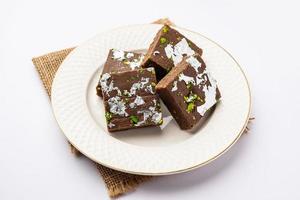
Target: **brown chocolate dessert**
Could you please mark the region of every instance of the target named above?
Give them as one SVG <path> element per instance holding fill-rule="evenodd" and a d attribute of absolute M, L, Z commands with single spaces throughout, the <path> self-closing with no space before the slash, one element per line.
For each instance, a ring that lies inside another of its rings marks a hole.
<path fill-rule="evenodd" d="M 103 68 L 102 74 L 108 73 L 113 72 L 111 73 L 118 72 L 124 72 L 129 71 L 140 68 L 140 65 L 144 57 L 144 55 L 142 54 L 124 51 L 115 49 L 111 49 L 109 52 L 108 56 Z M 97 94 L 98 96 L 102 97 L 101 85 L 99 83 L 96 88 Z"/>
<path fill-rule="evenodd" d="M 220 93 L 215 80 L 207 71 L 206 66 L 200 55 L 193 55 L 185 58 L 175 67 L 157 84 L 156 89 L 159 95 L 178 124 L 181 129 L 191 129 L 204 115 L 212 106 L 214 106 L 221 97 Z"/>
<path fill-rule="evenodd" d="M 105 115 L 107 122 L 107 127 L 110 132 L 142 127 L 149 126 L 156 126 L 162 124 L 162 116 L 159 99 L 156 93 L 155 87 L 156 85 L 156 77 L 154 68 L 149 68 L 145 69 L 141 68 L 128 71 L 106 73 L 102 74 L 99 83 L 102 89 L 102 94 L 105 107 Z"/>
<path fill-rule="evenodd" d="M 155 37 L 148 50 L 141 65 L 145 68 L 150 67 L 154 67 L 156 72 L 157 78 L 158 81 L 162 79 L 172 68 L 182 61 L 184 56 L 190 56 L 196 54 L 202 55 L 202 50 L 198 47 L 191 41 L 174 29 L 169 26 L 165 25 L 158 31 Z"/>

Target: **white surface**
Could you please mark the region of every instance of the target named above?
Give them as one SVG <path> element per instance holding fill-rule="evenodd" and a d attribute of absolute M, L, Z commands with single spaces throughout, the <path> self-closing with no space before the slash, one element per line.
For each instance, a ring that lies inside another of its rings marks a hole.
<path fill-rule="evenodd" d="M 162 25 L 145 24 L 122 27 L 101 33 L 85 42 L 73 51 L 69 57 L 65 59 L 57 72 L 52 85 L 51 101 L 56 120 L 67 138 L 78 150 L 96 162 L 117 170 L 131 173 L 147 175 L 164 175 L 182 172 L 204 165 L 217 157 L 235 143 L 245 128 L 250 113 L 250 92 L 247 80 L 238 64 L 223 48 L 199 34 L 179 28 L 177 30 L 203 49 L 202 57 L 206 64 L 208 70 L 217 81 L 222 95 L 222 99 L 215 108 L 212 114 L 201 128 L 194 130 L 193 134 L 179 129 L 174 120 L 167 122 L 159 127 L 151 127 L 115 133 L 132 139 L 136 138 L 136 144 L 131 144 L 123 140 L 118 139 L 108 132 L 106 128 L 105 112 L 103 104 L 95 92 L 99 79 L 100 66 L 106 61 L 109 50 L 113 48 L 127 50 L 139 50 L 148 48 Z M 141 140 L 135 133 L 149 135 L 143 138 L 142 144 L 137 143 Z M 154 146 L 149 146 L 156 139 L 161 143 Z M 190 139 L 181 139 L 182 135 L 190 135 Z M 142 145 L 149 141 L 149 145 Z M 169 117 L 165 115 L 164 120 Z M 169 137 L 162 136 L 169 135 Z"/>
<path fill-rule="evenodd" d="M 300 149 L 299 119 L 300 105 L 299 84 L 300 86 L 299 37 L 300 33 L 299 24 L 299 1 L 221 1 L 185 1 L 183 5 L 169 2 L 155 1 L 148 3 L 122 1 L 118 4 L 114 1 L 106 1 L 105 5 L 100 3 L 104 1 L 83 1 L 76 3 L 72 1 L 1 1 L 0 10 L 0 168 L 0 199 L 108 199 L 105 188 L 93 164 L 84 158 L 76 158 L 71 155 L 66 142 L 55 121 L 46 95 L 36 72 L 31 62 L 31 57 L 80 43 L 100 31 L 128 24 L 144 23 L 163 16 L 168 16 L 179 25 L 204 34 L 218 42 L 233 54 L 247 73 L 253 93 L 253 114 L 256 118 L 250 134 L 246 135 L 225 155 L 209 165 L 189 173 L 165 177 L 147 183 L 120 199 L 201 199 L 284 199 L 300 199 L 300 163 L 299 159 Z M 99 26 L 95 27 L 95 22 L 99 22 Z"/>

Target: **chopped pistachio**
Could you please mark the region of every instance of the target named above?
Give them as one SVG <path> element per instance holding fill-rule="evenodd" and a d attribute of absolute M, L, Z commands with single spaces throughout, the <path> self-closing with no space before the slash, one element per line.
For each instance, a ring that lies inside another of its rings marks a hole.
<path fill-rule="evenodd" d="M 201 102 L 204 102 L 202 98 L 199 96 L 197 96 L 197 100 Z"/>
<path fill-rule="evenodd" d="M 167 33 L 169 30 L 167 26 L 164 26 L 162 31 L 164 32 L 162 33 Z"/>
<path fill-rule="evenodd" d="M 167 41 L 168 40 L 164 37 L 162 37 L 161 36 L 160 41 L 161 44 L 165 44 Z"/>
<path fill-rule="evenodd" d="M 127 60 L 124 60 L 123 63 L 128 65 L 129 64 L 131 63 Z"/>
<path fill-rule="evenodd" d="M 184 96 L 185 103 L 186 102 L 188 101 L 188 96 Z"/>
<path fill-rule="evenodd" d="M 190 81 L 187 85 L 187 87 L 189 90 L 192 89 L 192 85 L 193 86 L 191 82 Z"/>
<path fill-rule="evenodd" d="M 161 119 L 158 123 L 159 125 L 163 124 L 163 119 Z"/>
<path fill-rule="evenodd" d="M 137 124 L 139 120 L 137 116 L 133 115 L 129 117 L 132 124 Z"/>
<path fill-rule="evenodd" d="M 106 121 L 109 122 L 112 118 L 112 113 L 108 112 L 106 112 L 105 115 Z"/>
<path fill-rule="evenodd" d="M 195 104 L 193 102 L 189 102 L 191 103 L 188 103 L 187 110 L 185 110 L 189 113 L 193 111 L 195 107 Z"/>
<path fill-rule="evenodd" d="M 156 83 L 155 82 L 151 82 L 151 84 L 154 88 L 156 85 Z"/>
<path fill-rule="evenodd" d="M 193 102 L 194 104 L 195 100 L 198 100 L 198 95 L 197 94 L 193 94 L 191 91 L 188 96 L 184 96 L 184 99 L 186 103 L 187 103 Z"/>

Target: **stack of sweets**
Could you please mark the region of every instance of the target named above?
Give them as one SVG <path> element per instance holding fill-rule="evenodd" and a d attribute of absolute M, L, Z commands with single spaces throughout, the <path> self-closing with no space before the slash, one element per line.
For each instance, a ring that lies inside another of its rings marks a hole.
<path fill-rule="evenodd" d="M 185 58 L 173 69 L 157 84 L 156 89 L 159 95 L 167 107 L 170 112 L 177 122 L 181 129 L 190 129 L 194 127 L 211 107 L 215 105 L 221 96 L 215 80 L 206 69 L 206 65 L 205 64 L 199 55 L 193 55 Z"/>
<path fill-rule="evenodd" d="M 191 41 L 176 30 L 166 25 L 158 31 L 142 63 L 142 67 L 154 67 L 159 81 L 156 87 L 157 92 L 180 127 L 182 129 L 190 129 L 194 127 L 212 106 L 214 106 L 221 97 L 220 93 L 215 80 L 206 69 L 206 66 L 202 58 L 202 49 L 198 47 Z"/>
<path fill-rule="evenodd" d="M 149 48 L 147 52 L 141 65 L 146 68 L 149 67 L 154 67 L 157 75 L 157 80 L 159 81 L 175 66 L 183 60 L 184 56 L 190 56 L 196 54 L 202 55 L 202 50 L 194 44 L 194 43 L 177 31 L 166 25 L 159 30 Z"/>

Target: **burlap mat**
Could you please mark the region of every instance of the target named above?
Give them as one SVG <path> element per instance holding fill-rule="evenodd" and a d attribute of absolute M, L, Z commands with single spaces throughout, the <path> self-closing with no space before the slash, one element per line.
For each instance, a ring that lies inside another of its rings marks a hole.
<path fill-rule="evenodd" d="M 98 170 L 104 181 L 108 191 L 109 197 L 116 197 L 122 194 L 132 190 L 136 188 L 140 184 L 152 178 L 151 176 L 147 176 L 135 175 L 125 173 L 114 170 L 95 163 Z M 49 97 L 51 97 L 51 90 L 52 82 L 54 78 L 56 72 L 62 62 L 65 58 L 74 48 L 70 48 L 50 53 L 37 57 L 33 58 L 32 60 L 39 74 L 45 88 Z M 175 25 L 167 19 L 160 19 L 152 23 L 164 24 Z M 71 145 L 71 152 L 78 156 L 81 155 L 80 152 Z M 249 130 L 246 128 L 245 132 Z"/>

